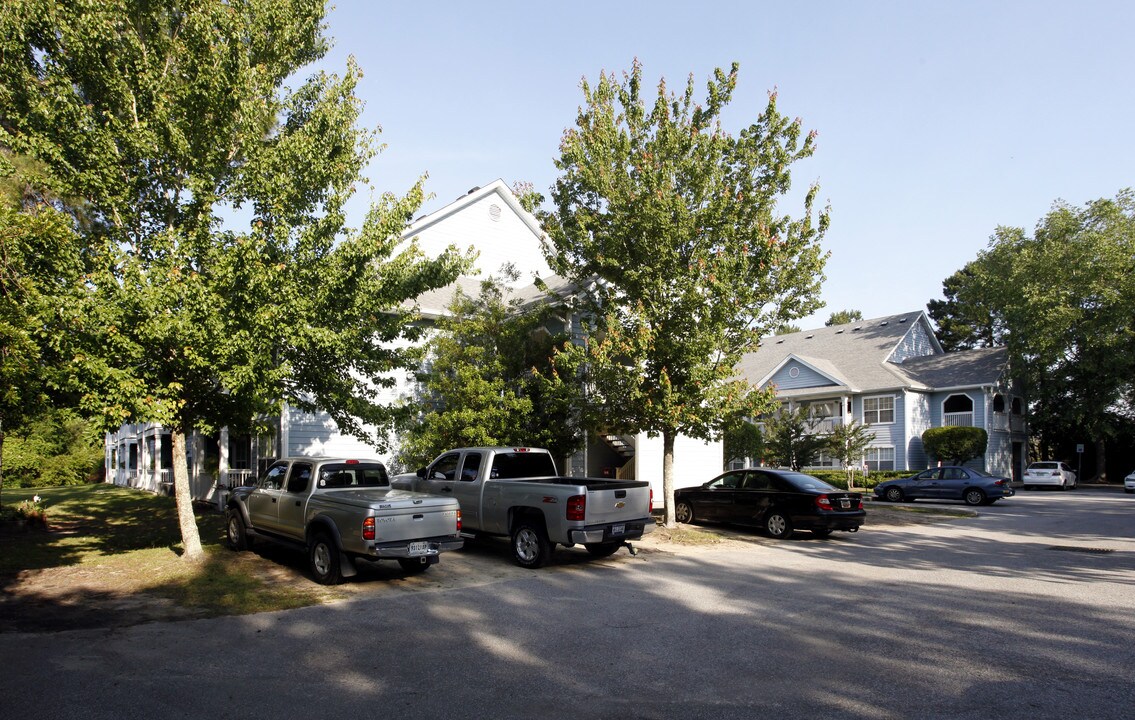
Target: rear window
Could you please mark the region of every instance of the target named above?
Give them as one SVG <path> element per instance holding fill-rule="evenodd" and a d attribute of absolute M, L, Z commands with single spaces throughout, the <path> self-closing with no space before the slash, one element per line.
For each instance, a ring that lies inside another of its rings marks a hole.
<path fill-rule="evenodd" d="M 354 487 L 382 487 L 389 486 L 389 479 L 385 466 L 380 463 L 360 463 L 356 464 L 338 463 L 324 465 L 320 468 L 317 487 L 321 489 L 330 489 Z"/>
<path fill-rule="evenodd" d="M 550 477 L 555 475 L 555 468 L 551 456 L 546 453 L 531 453 L 508 452 L 496 454 L 493 461 L 490 477 L 500 479 L 511 479 L 531 477 Z"/>
<path fill-rule="evenodd" d="M 1037 462 L 1030 464 L 1029 469 L 1044 469 L 1053 470 L 1058 468 L 1058 464 L 1055 462 Z"/>
<path fill-rule="evenodd" d="M 794 487 L 799 490 L 808 491 L 831 492 L 841 492 L 839 489 L 817 478 L 801 473 L 786 473 L 778 476 L 787 481 Z"/>

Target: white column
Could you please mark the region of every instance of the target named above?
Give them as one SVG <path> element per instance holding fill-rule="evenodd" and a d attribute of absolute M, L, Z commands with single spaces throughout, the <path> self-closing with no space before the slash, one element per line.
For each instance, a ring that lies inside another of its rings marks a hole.
<path fill-rule="evenodd" d="M 229 468 L 229 445 L 230 439 L 228 426 L 220 428 L 219 445 L 218 484 L 228 486 Z"/>

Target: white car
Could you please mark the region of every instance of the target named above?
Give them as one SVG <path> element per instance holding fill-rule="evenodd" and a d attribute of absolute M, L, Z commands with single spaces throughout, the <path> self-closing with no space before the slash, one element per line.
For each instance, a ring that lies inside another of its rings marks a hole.
<path fill-rule="evenodd" d="M 1124 480 L 1124 489 L 1126 493 L 1135 493 L 1135 470 L 1134 470 L 1126 476 Z"/>
<path fill-rule="evenodd" d="M 1022 479 L 1024 488 L 1029 489 L 1039 486 L 1053 486 L 1063 490 L 1074 488 L 1077 484 L 1077 475 L 1066 463 L 1055 461 L 1041 461 L 1031 463 L 1026 470 Z"/>

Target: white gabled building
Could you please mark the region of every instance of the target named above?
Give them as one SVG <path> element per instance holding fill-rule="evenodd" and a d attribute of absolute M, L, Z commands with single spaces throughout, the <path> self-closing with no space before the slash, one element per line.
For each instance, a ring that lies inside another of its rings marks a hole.
<path fill-rule="evenodd" d="M 423 294 L 416 303 L 426 321 L 445 315 L 458 287 L 475 296 L 480 280 L 510 264 L 519 274 L 512 287 L 519 297 L 538 303 L 543 295 L 532 282 L 539 277 L 552 286 L 562 286 L 562 280 L 552 275 L 543 253 L 544 234 L 537 219 L 524 210 L 502 179 L 475 189 L 438 210 L 415 220 L 402 235 L 405 242 L 414 240 L 427 256 L 436 256 L 452 245 L 476 253 L 472 274 L 459 279 L 454 285 Z M 375 456 L 374 448 L 353 436 L 344 434 L 326 412 L 307 412 L 286 405 L 281 412 L 276 432 L 270 437 L 236 437 L 223 430 L 212 437 L 193 433 L 187 440 L 193 498 L 215 502 L 221 489 L 255 476 L 266 459 L 292 455 Z M 159 491 L 169 487 L 171 462 L 169 432 L 159 425 L 148 423 L 124 426 L 106 437 L 107 479 L 119 484 Z M 637 436 L 601 436 L 590 439 L 585 449 L 566 461 L 560 470 L 572 475 L 632 477 L 651 481 L 656 504 L 661 505 L 662 438 L 648 438 L 644 433 Z M 697 484 L 714 477 L 722 469 L 723 455 L 721 442 L 708 443 L 679 437 L 675 454 L 675 474 L 677 486 Z M 408 373 L 376 398 L 388 404 L 410 397 L 414 389 L 414 379 Z"/>

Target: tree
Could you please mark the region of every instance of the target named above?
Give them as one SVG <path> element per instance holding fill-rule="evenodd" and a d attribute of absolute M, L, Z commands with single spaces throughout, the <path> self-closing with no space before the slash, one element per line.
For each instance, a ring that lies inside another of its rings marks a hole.
<path fill-rule="evenodd" d="M 811 417 L 808 406 L 804 405 L 793 409 L 783 408 L 765 422 L 766 455 L 772 464 L 789 467 L 797 471 L 804 467 L 812 465 L 821 452 L 829 447 L 828 436 L 817 433 L 819 419 Z"/>
<path fill-rule="evenodd" d="M 815 133 L 804 133 L 801 120 L 789 120 L 778 112 L 774 92 L 760 117 L 735 137 L 722 130 L 720 118 L 736 87 L 737 64 L 727 73 L 719 69 L 708 83 L 705 102 L 695 102 L 692 75 L 682 96 L 672 95 L 661 80 L 652 109 L 641 93 L 642 68 L 637 61 L 621 83 L 605 72 L 594 87 L 583 81 L 584 103 L 573 126 L 564 132 L 556 165 L 561 173 L 551 191 L 555 211 L 547 222 L 553 269 L 580 287 L 579 307 L 585 326 L 585 343 L 564 348 L 590 389 L 589 414 L 633 432 L 643 431 L 663 438 L 663 483 L 667 526 L 673 526 L 673 445 L 678 434 L 707 439 L 719 434 L 723 420 L 739 412 L 755 418 L 772 404 L 772 393 L 758 391 L 735 377 L 737 361 L 774 329 L 815 310 L 826 256 L 819 244 L 830 220 L 827 209 L 814 216 L 815 185 L 804 196 L 801 218 L 777 214 L 776 200 L 791 189 L 790 166 L 813 153 Z"/>
<path fill-rule="evenodd" d="M 862 320 L 863 318 L 862 312 L 858 310 L 842 310 L 833 312 L 825 323 L 827 327 L 844 324 Z"/>
<path fill-rule="evenodd" d="M 414 401 L 422 410 L 407 429 L 399 461 L 412 468 L 423 464 L 445 450 L 460 446 L 530 445 L 548 448 L 556 459 L 565 457 L 580 447 L 583 435 L 574 418 L 580 388 L 572 383 L 558 383 L 550 380 L 552 349 L 564 339 L 547 332 L 549 305 L 526 309 L 516 300 L 506 299 L 507 288 L 495 277 L 483 282 L 476 299 L 459 292 L 449 308 L 449 315 L 440 319 L 427 348 L 428 364 L 419 377 L 424 396 Z"/>
<path fill-rule="evenodd" d="M 745 459 L 756 461 L 764 457 L 765 447 L 764 437 L 759 427 L 742 416 L 735 416 L 724 425 L 722 437 L 723 441 L 724 455 L 726 461 Z"/>
<path fill-rule="evenodd" d="M 967 461 L 984 453 L 988 443 L 988 434 L 983 428 L 960 426 L 929 428 L 921 435 L 924 448 L 929 455 L 954 465 L 962 465 Z"/>
<path fill-rule="evenodd" d="M 255 418 L 276 413 L 281 403 L 327 409 L 343 431 L 364 434 L 364 422 L 389 428 L 393 414 L 370 400 L 375 387 L 393 382 L 385 373 L 412 360 L 390 344 L 409 332 L 401 301 L 452 280 L 460 265 L 452 253 L 427 262 L 412 248 L 394 255 L 401 231 L 422 201 L 421 180 L 405 197 L 383 196 L 356 232 L 344 229 L 344 206 L 375 150 L 373 133 L 356 128 L 361 105 L 353 92 L 360 73 L 352 61 L 343 77 L 318 73 L 290 91 L 282 83 L 325 52 L 322 0 L 202 0 L 189 7 L 173 2 L 12 0 L 0 12 L 0 144 L 45 164 L 52 189 L 89 203 L 92 269 L 85 278 L 91 302 L 72 322 L 71 335 L 86 347 L 73 356 L 73 383 L 83 391 L 82 407 L 105 426 L 151 420 L 171 429 L 178 514 L 187 559 L 203 557 L 189 495 L 185 440 L 189 431 L 249 426 Z M 232 207 L 250 216 L 247 230 L 227 228 L 221 216 Z"/>
<path fill-rule="evenodd" d="M 1073 437 L 1095 441 L 1099 474 L 1106 480 L 1106 441 L 1134 422 L 1130 401 L 1135 370 L 1135 266 L 1135 194 L 1125 189 L 1116 198 L 1095 200 L 1080 208 L 1058 201 L 1036 227 L 1032 237 L 1020 228 L 998 227 L 988 249 L 962 271 L 956 297 L 957 308 L 988 308 L 988 321 L 982 325 L 982 337 L 1006 343 L 1014 373 L 1023 380 L 1030 402 L 1030 425 L 1049 447 L 1060 438 Z"/>
<path fill-rule="evenodd" d="M 840 461 L 847 471 L 848 480 L 850 488 L 853 481 L 854 472 L 852 463 L 862 459 L 867 448 L 875 438 L 875 434 L 871 431 L 869 425 L 852 420 L 848 422 L 836 425 L 827 438 L 828 442 L 827 449 L 832 456 Z"/>
<path fill-rule="evenodd" d="M 975 283 L 981 282 L 979 268 L 974 263 L 970 263 L 943 281 L 944 300 L 931 299 L 927 304 L 928 314 L 937 326 L 936 335 L 945 351 L 949 352 L 986 347 L 994 347 L 1002 343 L 994 325 L 993 308 L 983 301 L 984 289 Z"/>

